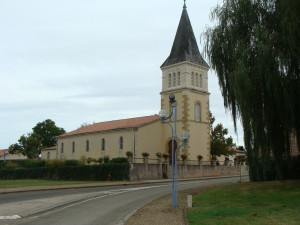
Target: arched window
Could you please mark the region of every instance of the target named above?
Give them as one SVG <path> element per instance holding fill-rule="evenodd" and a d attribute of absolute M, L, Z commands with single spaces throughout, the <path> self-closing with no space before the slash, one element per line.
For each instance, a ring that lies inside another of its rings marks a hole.
<path fill-rule="evenodd" d="M 195 85 L 194 78 L 194 72 L 192 72 L 191 77 L 191 85 L 194 86 Z"/>
<path fill-rule="evenodd" d="M 181 82 L 180 76 L 180 72 L 178 72 L 177 75 L 177 86 L 180 86 Z"/>
<path fill-rule="evenodd" d="M 123 139 L 122 135 L 119 139 L 119 149 L 122 150 L 123 148 Z"/>
<path fill-rule="evenodd" d="M 101 150 L 104 151 L 105 149 L 105 140 L 106 139 L 102 138 L 101 145 Z"/>
<path fill-rule="evenodd" d="M 86 152 L 90 151 L 89 150 L 89 140 L 86 140 Z"/>
<path fill-rule="evenodd" d="M 173 86 L 172 84 L 173 87 L 176 86 L 176 75 L 177 74 L 173 73 Z"/>
<path fill-rule="evenodd" d="M 62 141 L 61 146 L 61 153 L 65 152 L 64 151 L 64 143 Z"/>
<path fill-rule="evenodd" d="M 200 103 L 196 103 L 195 108 L 195 120 L 198 122 L 202 121 L 201 120 L 201 108 Z"/>
<path fill-rule="evenodd" d="M 168 79 L 168 87 L 170 88 L 172 85 L 172 76 L 173 75 L 169 74 Z"/>
<path fill-rule="evenodd" d="M 195 85 L 197 88 L 199 84 L 199 80 L 198 73 L 196 73 L 195 81 Z"/>
<path fill-rule="evenodd" d="M 72 151 L 74 154 L 75 150 L 75 142 L 72 142 Z"/>
<path fill-rule="evenodd" d="M 203 88 L 203 77 L 201 73 L 200 76 L 200 87 Z"/>

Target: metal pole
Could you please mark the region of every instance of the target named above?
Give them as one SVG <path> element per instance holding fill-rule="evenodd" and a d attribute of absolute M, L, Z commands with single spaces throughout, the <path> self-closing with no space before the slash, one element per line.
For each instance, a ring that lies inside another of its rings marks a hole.
<path fill-rule="evenodd" d="M 174 143 L 174 128 L 172 125 L 172 207 L 175 208 L 176 206 L 176 198 L 175 181 L 175 160 Z"/>

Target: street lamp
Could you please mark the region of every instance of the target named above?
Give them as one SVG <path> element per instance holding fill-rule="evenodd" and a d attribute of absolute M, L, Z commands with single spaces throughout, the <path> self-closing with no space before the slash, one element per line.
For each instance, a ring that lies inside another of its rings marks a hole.
<path fill-rule="evenodd" d="M 182 140 L 179 140 L 184 143 L 175 150 L 174 149 L 174 136 L 176 136 L 176 113 L 175 106 L 176 102 L 175 97 L 174 95 L 170 95 L 169 98 L 171 109 L 170 113 L 168 114 L 166 110 L 160 110 L 159 115 L 161 119 L 161 122 L 166 124 L 171 128 L 172 134 L 172 146 L 171 144 L 172 152 L 172 207 L 174 208 L 176 207 L 177 195 L 176 191 L 175 174 L 175 170 L 177 170 L 176 165 L 176 153 L 182 146 L 186 146 L 188 142 L 190 135 L 187 131 L 183 131 L 181 135 Z M 174 118 L 174 126 L 170 123 L 168 121 L 173 115 L 174 114 L 175 114 Z"/>

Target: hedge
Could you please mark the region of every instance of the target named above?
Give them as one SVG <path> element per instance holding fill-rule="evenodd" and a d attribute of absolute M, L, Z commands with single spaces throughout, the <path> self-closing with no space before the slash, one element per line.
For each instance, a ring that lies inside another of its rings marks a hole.
<path fill-rule="evenodd" d="M 0 169 L 0 179 L 45 179 L 68 180 L 77 180 L 96 181 L 119 180 L 129 180 L 129 171 L 130 167 L 128 163 L 116 164 L 109 163 L 109 164 L 96 165 L 90 166 L 78 166 L 60 167 L 52 168 L 54 167 L 31 168 L 5 169 Z"/>

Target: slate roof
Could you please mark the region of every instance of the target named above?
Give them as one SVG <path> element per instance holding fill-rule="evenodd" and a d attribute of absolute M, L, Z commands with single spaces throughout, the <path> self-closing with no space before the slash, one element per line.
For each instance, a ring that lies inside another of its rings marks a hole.
<path fill-rule="evenodd" d="M 157 115 L 152 115 L 150 116 L 139 117 L 133 118 L 125 119 L 109 121 L 97 123 L 83 127 L 82 127 L 78 129 L 64 134 L 59 136 L 60 137 L 66 137 L 74 135 L 78 135 L 82 134 L 99 132 L 116 130 L 125 129 L 129 129 L 138 128 L 154 122 L 160 120 L 160 117 Z"/>
<path fill-rule="evenodd" d="M 169 56 L 161 66 L 161 68 L 164 67 L 178 63 L 186 61 L 200 65 L 209 68 L 209 66 L 205 61 L 201 55 L 199 51 L 195 37 L 189 17 L 187 11 L 185 3 L 184 5 L 180 21 L 178 26 L 176 35 L 173 44 L 170 55 Z"/>

